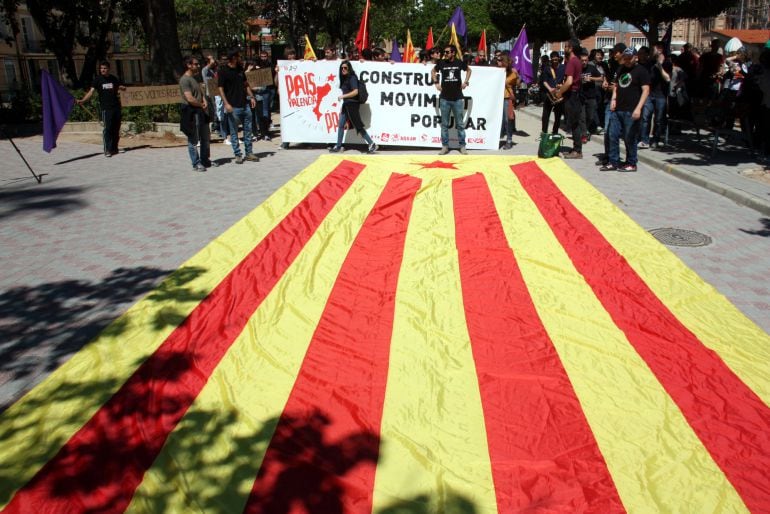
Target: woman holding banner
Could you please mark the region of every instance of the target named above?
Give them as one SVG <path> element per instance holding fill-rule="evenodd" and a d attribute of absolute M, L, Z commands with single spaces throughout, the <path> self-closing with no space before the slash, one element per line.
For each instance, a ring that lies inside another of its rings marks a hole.
<path fill-rule="evenodd" d="M 349 121 L 359 134 L 361 135 L 368 145 L 367 153 L 371 154 L 376 152 L 377 146 L 372 140 L 365 129 L 359 113 L 360 104 L 358 96 L 359 82 L 349 60 L 343 60 L 339 68 L 340 88 L 343 94 L 337 98 L 342 102 L 342 107 L 339 115 L 337 141 L 336 145 L 329 151 L 334 153 L 342 151 L 342 143 L 347 122 Z"/>

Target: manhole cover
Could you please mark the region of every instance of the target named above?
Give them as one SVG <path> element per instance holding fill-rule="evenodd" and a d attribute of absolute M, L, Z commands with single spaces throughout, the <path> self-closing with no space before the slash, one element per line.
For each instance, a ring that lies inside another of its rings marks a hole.
<path fill-rule="evenodd" d="M 672 246 L 691 247 L 696 247 L 709 245 L 712 241 L 711 237 L 695 231 L 673 228 L 656 228 L 649 231 L 657 240 L 666 245 Z"/>

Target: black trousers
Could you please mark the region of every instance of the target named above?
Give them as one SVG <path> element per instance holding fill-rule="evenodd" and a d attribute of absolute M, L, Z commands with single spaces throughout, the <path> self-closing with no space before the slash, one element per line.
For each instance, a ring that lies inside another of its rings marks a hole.
<path fill-rule="evenodd" d="M 104 153 L 117 153 L 120 135 L 121 119 L 121 107 L 108 110 L 102 110 L 103 133 Z"/>
<path fill-rule="evenodd" d="M 568 129 L 572 135 L 573 141 L 573 152 L 582 153 L 582 134 L 580 124 L 581 113 L 583 112 L 583 104 L 582 100 L 577 92 L 572 92 L 564 99 L 565 108 L 564 106 Z"/>
<path fill-rule="evenodd" d="M 548 132 L 548 125 L 550 116 L 553 111 L 555 118 L 554 118 L 552 133 L 557 134 L 559 130 L 564 107 L 563 101 L 555 105 L 550 101 L 546 94 L 544 95 L 543 102 L 543 108 L 541 121 L 542 123 L 542 132 Z"/>

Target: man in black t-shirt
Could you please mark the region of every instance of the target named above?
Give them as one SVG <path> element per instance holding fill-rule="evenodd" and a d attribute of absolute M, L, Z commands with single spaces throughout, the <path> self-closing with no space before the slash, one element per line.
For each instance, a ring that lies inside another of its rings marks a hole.
<path fill-rule="evenodd" d="M 449 140 L 450 114 L 454 118 L 459 140 L 459 153 L 467 154 L 466 147 L 464 118 L 463 114 L 464 106 L 463 90 L 468 86 L 472 72 L 466 63 L 456 58 L 456 48 L 451 45 L 446 45 L 444 51 L 444 59 L 438 62 L 432 71 L 432 79 L 440 94 L 439 103 L 441 115 L 441 135 L 442 149 L 438 154 L 443 155 L 449 153 Z M 464 82 L 461 77 L 462 70 L 466 72 Z"/>
<path fill-rule="evenodd" d="M 662 141 L 664 137 L 666 121 L 666 111 L 669 88 L 673 66 L 670 60 L 665 57 L 663 44 L 659 42 L 653 46 L 652 55 L 646 67 L 650 75 L 650 93 L 643 109 L 639 148 L 649 148 L 651 143 L 656 146 L 662 146 Z M 650 134 L 654 118 L 654 132 L 650 141 Z"/>
<path fill-rule="evenodd" d="M 589 135 L 596 133 L 599 122 L 597 108 L 597 100 L 598 94 L 597 83 L 603 82 L 603 76 L 595 64 L 589 58 L 589 54 L 587 50 L 583 49 L 580 56 L 582 66 L 581 85 L 580 91 L 583 101 L 583 111 L 581 114 L 581 133 L 583 138 L 583 142 L 586 142 Z"/>
<path fill-rule="evenodd" d="M 610 105 L 611 113 L 611 120 L 609 130 L 609 162 L 601 167 L 600 171 L 610 171 L 615 170 L 629 172 L 634 172 L 637 168 L 637 145 L 643 107 L 649 94 L 650 82 L 650 76 L 646 68 L 638 64 L 636 60 L 636 51 L 631 47 L 623 51 L 620 68 L 617 73 L 617 78 Z M 621 167 L 619 153 L 619 141 L 622 136 L 626 147 L 626 162 Z"/>
<path fill-rule="evenodd" d="M 110 73 L 110 62 L 102 61 L 99 67 L 99 75 L 95 77 L 92 86 L 82 99 L 76 101 L 80 105 L 88 101 L 96 90 L 99 98 L 101 117 L 103 124 L 103 141 L 105 157 L 110 157 L 118 153 L 118 146 L 120 134 L 121 118 L 121 106 L 119 92 L 126 89 L 119 79 Z"/>
<path fill-rule="evenodd" d="M 231 143 L 237 164 L 241 164 L 245 161 L 259 161 L 258 157 L 252 153 L 252 115 L 247 103 L 253 110 L 256 106 L 256 101 L 252 95 L 241 64 L 240 52 L 235 48 L 228 53 L 227 64 L 220 68 L 218 79 L 219 92 L 224 105 L 225 116 L 229 125 L 231 137 Z M 245 155 L 241 155 L 238 139 L 238 127 L 242 122 L 243 128 L 243 139 Z"/>

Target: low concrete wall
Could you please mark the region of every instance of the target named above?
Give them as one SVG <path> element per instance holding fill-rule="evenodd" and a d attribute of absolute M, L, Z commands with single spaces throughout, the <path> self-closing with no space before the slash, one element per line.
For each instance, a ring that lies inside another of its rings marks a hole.
<path fill-rule="evenodd" d="M 100 122 L 77 122 L 71 121 L 66 123 L 62 129 L 62 132 L 73 133 L 87 133 L 102 132 L 102 126 Z M 155 123 L 154 128 L 153 133 L 162 134 L 166 132 L 170 132 L 178 136 L 182 136 L 183 135 L 179 128 L 179 123 Z M 123 122 L 121 125 L 121 131 L 126 132 L 130 131 L 131 122 Z"/>

